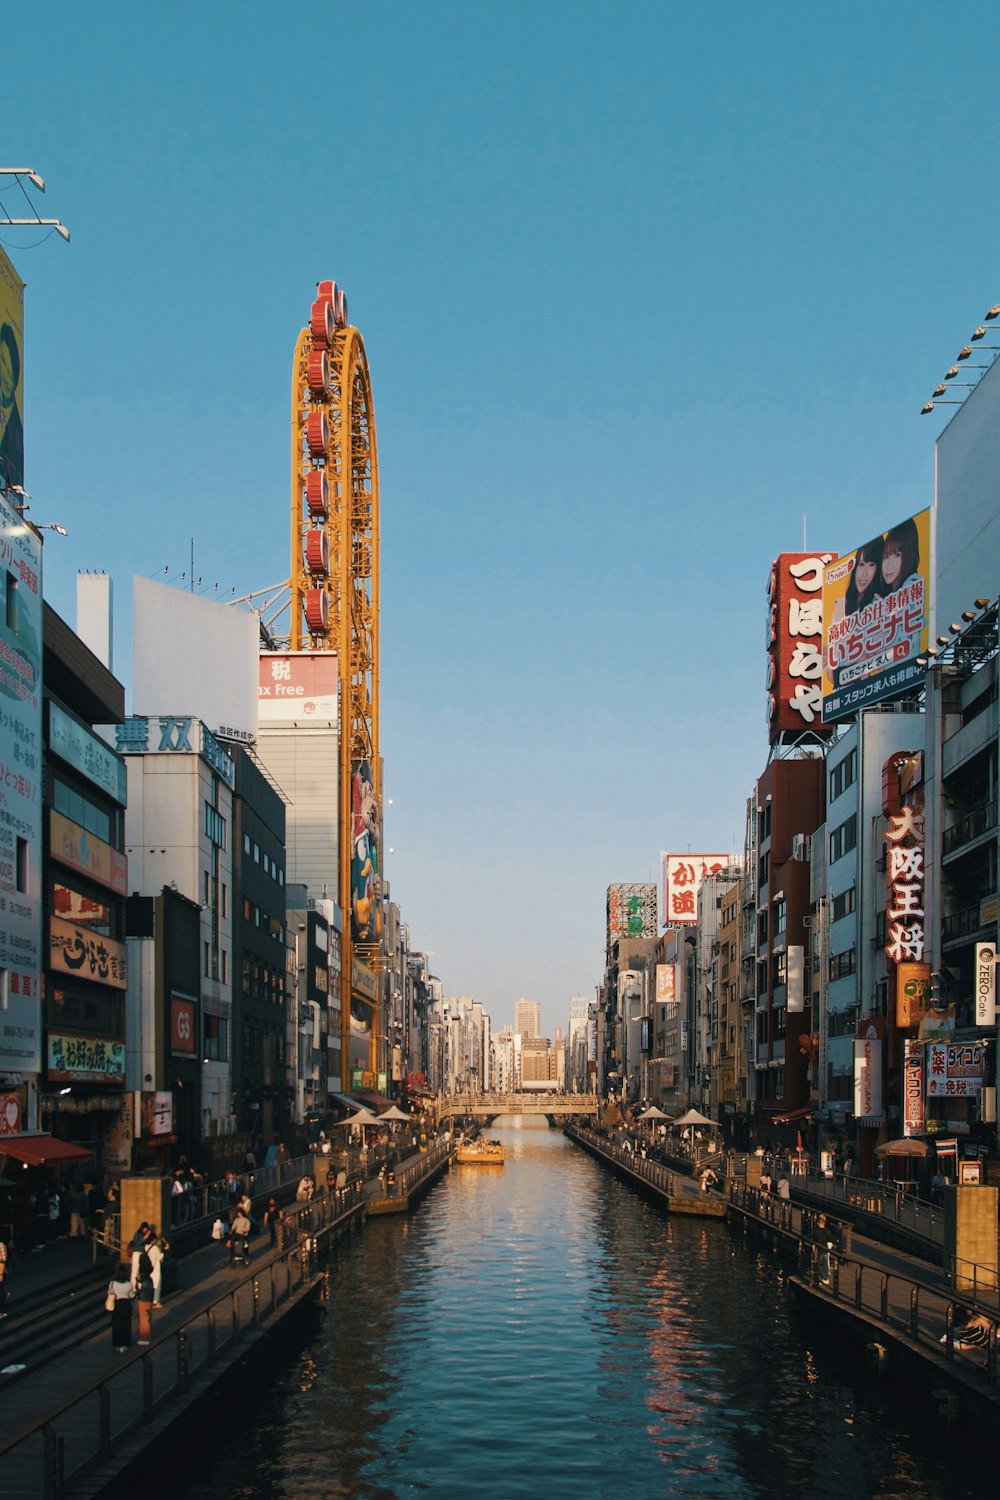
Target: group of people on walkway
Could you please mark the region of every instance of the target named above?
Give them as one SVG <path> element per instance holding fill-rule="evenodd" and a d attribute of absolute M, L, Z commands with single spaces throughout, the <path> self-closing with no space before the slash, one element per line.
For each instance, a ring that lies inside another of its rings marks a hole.
<path fill-rule="evenodd" d="M 130 1243 L 130 1263 L 123 1258 L 118 1264 L 108 1287 L 105 1306 L 111 1315 L 111 1340 L 117 1352 L 124 1353 L 131 1344 L 132 1302 L 136 1302 L 138 1309 L 138 1346 L 148 1346 L 152 1336 L 152 1312 L 163 1306 L 161 1298 L 164 1255 L 169 1247 L 168 1242 L 158 1233 L 156 1225 L 143 1221 L 136 1231 Z"/>

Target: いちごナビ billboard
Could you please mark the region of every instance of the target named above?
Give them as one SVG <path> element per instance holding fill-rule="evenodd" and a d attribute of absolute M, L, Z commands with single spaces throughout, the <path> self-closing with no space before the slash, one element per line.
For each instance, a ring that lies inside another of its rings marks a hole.
<path fill-rule="evenodd" d="M 5 487 L 23 487 L 24 480 L 23 397 L 23 296 L 24 286 L 6 254 L 0 248 L 0 477 Z"/>
<path fill-rule="evenodd" d="M 850 717 L 866 706 L 896 697 L 923 681 L 925 669 L 916 660 L 928 647 L 931 567 L 930 509 L 910 517 L 827 566 L 824 577 L 823 721 L 830 724 Z"/>

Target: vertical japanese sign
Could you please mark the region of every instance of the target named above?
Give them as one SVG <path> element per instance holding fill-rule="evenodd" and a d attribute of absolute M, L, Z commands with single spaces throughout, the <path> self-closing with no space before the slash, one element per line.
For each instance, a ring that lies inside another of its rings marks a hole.
<path fill-rule="evenodd" d="M 40 539 L 4 498 L 0 496 L 0 980 L 7 1003 L 0 1011 L 0 1070 L 35 1073 L 41 1070 L 40 972 L 41 968 L 42 739 L 41 728 L 42 595 Z"/>
<path fill-rule="evenodd" d="M 23 284 L 6 254 L 0 248 L 0 477 L 5 487 L 24 486 L 23 426 Z"/>
<path fill-rule="evenodd" d="M 800 734 L 806 729 L 825 734 L 830 732 L 822 726 L 823 579 L 826 566 L 836 553 L 782 553 L 771 567 L 768 588 L 768 610 L 767 629 L 768 671 L 767 675 L 769 738 L 771 744 Z"/>
<path fill-rule="evenodd" d="M 804 946 L 800 945 L 788 945 L 786 967 L 787 989 L 787 1014 L 804 1014 L 805 1004 L 805 979 L 806 971 Z"/>
<path fill-rule="evenodd" d="M 924 954 L 924 822 L 922 811 L 908 805 L 887 815 L 885 833 L 887 888 L 885 955 L 890 964 L 897 965 L 909 962 L 922 965 Z"/>
<path fill-rule="evenodd" d="M 882 1041 L 877 1023 L 873 1021 L 862 1025 L 862 1031 L 854 1045 L 854 1113 L 858 1124 L 881 1124 L 883 1120 L 882 1075 Z"/>
<path fill-rule="evenodd" d="M 676 1003 L 678 996 L 678 964 L 656 964 L 656 983 L 655 998 L 657 1003 L 670 1004 Z"/>
<path fill-rule="evenodd" d="M 697 895 L 703 880 L 732 864 L 729 854 L 699 854 L 671 855 L 661 852 L 664 898 L 664 926 L 693 925 L 697 919 Z"/>
<path fill-rule="evenodd" d="M 903 1096 L 903 1124 L 905 1137 L 921 1136 L 925 1133 L 924 1080 L 924 1044 L 914 1039 L 906 1039 L 904 1047 Z"/>
<path fill-rule="evenodd" d="M 115 1115 L 105 1123 L 103 1133 L 103 1151 L 102 1160 L 105 1171 L 116 1174 L 131 1172 L 133 1164 L 133 1148 L 139 1127 L 139 1093 L 129 1091 L 123 1094 Z"/>
<path fill-rule="evenodd" d="M 930 510 L 923 510 L 826 567 L 823 585 L 824 639 L 822 687 L 824 721 L 831 724 L 854 714 L 859 708 L 897 696 L 923 680 L 925 670 L 915 660 L 928 646 L 930 587 Z"/>

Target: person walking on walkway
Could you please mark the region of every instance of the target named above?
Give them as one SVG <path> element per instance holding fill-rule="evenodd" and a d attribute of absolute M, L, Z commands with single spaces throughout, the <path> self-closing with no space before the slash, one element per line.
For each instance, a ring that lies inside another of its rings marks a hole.
<path fill-rule="evenodd" d="M 237 1208 L 232 1220 L 229 1239 L 230 1261 L 230 1268 L 234 1267 L 238 1259 L 242 1259 L 245 1265 L 250 1265 L 249 1237 L 251 1233 L 251 1223 L 249 1218 L 241 1208 Z"/>
<path fill-rule="evenodd" d="M 816 1262 L 818 1278 L 821 1285 L 829 1285 L 831 1277 L 830 1252 L 834 1244 L 833 1233 L 827 1222 L 827 1216 L 821 1212 L 816 1219 L 813 1235 L 813 1241 L 816 1248 Z"/>
<path fill-rule="evenodd" d="M 69 1238 L 86 1237 L 86 1223 L 89 1207 L 87 1194 L 81 1184 L 77 1183 L 70 1187 L 68 1194 L 69 1224 Z"/>
<path fill-rule="evenodd" d="M 167 1243 L 158 1233 L 155 1225 L 149 1225 L 149 1237 L 146 1243 L 145 1250 L 151 1265 L 151 1276 L 153 1288 L 153 1307 L 158 1308 L 162 1307 L 161 1294 L 163 1270 L 163 1260 Z"/>
<path fill-rule="evenodd" d="M 139 1346 L 149 1346 L 152 1333 L 152 1308 L 154 1300 L 153 1268 L 151 1259 L 147 1250 L 143 1250 L 139 1257 L 137 1294 L 138 1306 L 138 1330 L 139 1336 L 137 1342 Z"/>
<path fill-rule="evenodd" d="M 129 1265 L 123 1261 L 118 1263 L 114 1276 L 109 1284 L 107 1295 L 109 1300 L 114 1298 L 114 1304 L 111 1310 L 111 1333 L 113 1346 L 118 1353 L 125 1353 L 131 1341 L 131 1305 L 137 1294 L 132 1284 Z"/>
<path fill-rule="evenodd" d="M 129 1245 L 131 1256 L 131 1278 L 133 1286 L 137 1289 L 140 1270 L 140 1256 L 144 1253 L 147 1241 L 149 1228 L 147 1221 L 143 1221 L 136 1230 Z"/>
<path fill-rule="evenodd" d="M 275 1199 L 270 1197 L 264 1215 L 264 1223 L 268 1229 L 270 1238 L 270 1247 L 274 1249 L 279 1247 L 279 1236 L 283 1223 L 284 1214 L 278 1206 Z"/>

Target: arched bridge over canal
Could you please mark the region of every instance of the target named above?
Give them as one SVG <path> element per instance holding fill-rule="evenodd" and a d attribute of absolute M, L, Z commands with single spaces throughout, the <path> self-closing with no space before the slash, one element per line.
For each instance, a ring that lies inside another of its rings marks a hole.
<path fill-rule="evenodd" d="M 441 1100 L 438 1118 L 469 1117 L 490 1122 L 503 1115 L 528 1115 L 545 1116 L 552 1127 L 568 1119 L 584 1117 L 596 1119 L 598 1115 L 598 1101 L 595 1095 L 545 1092 L 535 1090 L 495 1094 L 464 1094 L 450 1096 Z"/>

